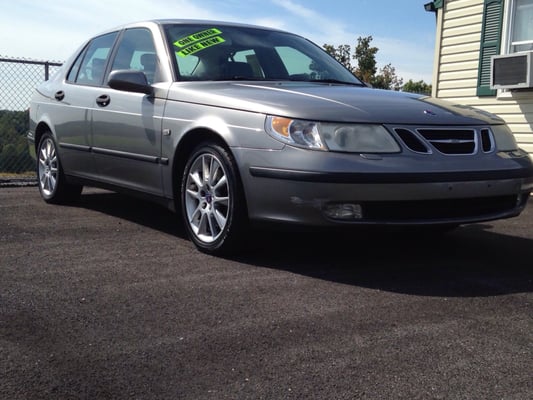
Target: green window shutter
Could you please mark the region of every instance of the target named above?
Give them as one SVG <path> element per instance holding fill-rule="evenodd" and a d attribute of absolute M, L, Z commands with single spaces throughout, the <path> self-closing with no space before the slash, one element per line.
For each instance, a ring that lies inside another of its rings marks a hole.
<path fill-rule="evenodd" d="M 496 90 L 490 90 L 491 60 L 491 56 L 499 54 L 500 48 L 502 30 L 503 12 L 503 0 L 484 0 L 483 20 L 482 27 L 480 46 L 477 94 L 479 96 L 496 96 Z"/>

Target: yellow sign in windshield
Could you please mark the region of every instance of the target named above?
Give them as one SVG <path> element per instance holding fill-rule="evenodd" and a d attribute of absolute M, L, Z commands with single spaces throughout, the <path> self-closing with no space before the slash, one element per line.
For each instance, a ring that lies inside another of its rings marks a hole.
<path fill-rule="evenodd" d="M 192 34 L 186 37 L 180 39 L 172 43 L 177 47 L 181 48 L 181 50 L 176 52 L 179 56 L 184 57 L 195 53 L 202 50 L 225 42 L 225 41 L 221 36 L 217 36 L 223 32 L 215 28 L 211 28 L 203 31 Z"/>

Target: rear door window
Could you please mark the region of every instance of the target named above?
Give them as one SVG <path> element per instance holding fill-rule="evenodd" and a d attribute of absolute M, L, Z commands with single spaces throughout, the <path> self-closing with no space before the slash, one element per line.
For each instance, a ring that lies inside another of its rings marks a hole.
<path fill-rule="evenodd" d="M 86 48 L 81 61 L 76 61 L 68 76 L 68 80 L 74 79 L 75 75 L 75 83 L 96 86 L 102 85 L 105 73 L 105 69 L 110 52 L 117 36 L 117 32 L 113 32 L 93 39 Z"/>

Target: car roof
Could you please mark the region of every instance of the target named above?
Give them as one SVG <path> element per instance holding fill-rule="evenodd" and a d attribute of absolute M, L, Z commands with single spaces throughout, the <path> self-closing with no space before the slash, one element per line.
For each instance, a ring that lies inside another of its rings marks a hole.
<path fill-rule="evenodd" d="M 289 33 L 289 32 L 276 28 L 264 26 L 219 20 L 199 19 L 152 19 L 148 20 L 142 20 L 119 25 L 99 33 L 101 34 L 133 27 L 148 26 L 159 26 L 175 24 L 192 24 L 205 25 L 226 26 L 248 28 L 261 29 L 282 32 Z"/>

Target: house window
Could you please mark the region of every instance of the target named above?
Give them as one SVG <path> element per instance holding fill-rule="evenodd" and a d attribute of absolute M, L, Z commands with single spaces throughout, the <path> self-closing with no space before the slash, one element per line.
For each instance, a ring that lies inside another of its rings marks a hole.
<path fill-rule="evenodd" d="M 511 23 L 509 24 L 510 34 L 509 52 L 512 53 L 523 51 L 533 50 L 533 0 L 514 0 L 510 2 L 511 9 L 510 11 Z"/>
<path fill-rule="evenodd" d="M 497 95 L 497 91 L 490 88 L 491 66 L 491 58 L 496 55 L 513 53 L 527 51 L 533 51 L 533 0 L 483 0 L 484 7 L 483 11 L 482 30 L 481 34 L 477 90 L 476 92 L 477 96 L 493 96 Z M 502 30 L 502 25 L 506 26 Z"/>

